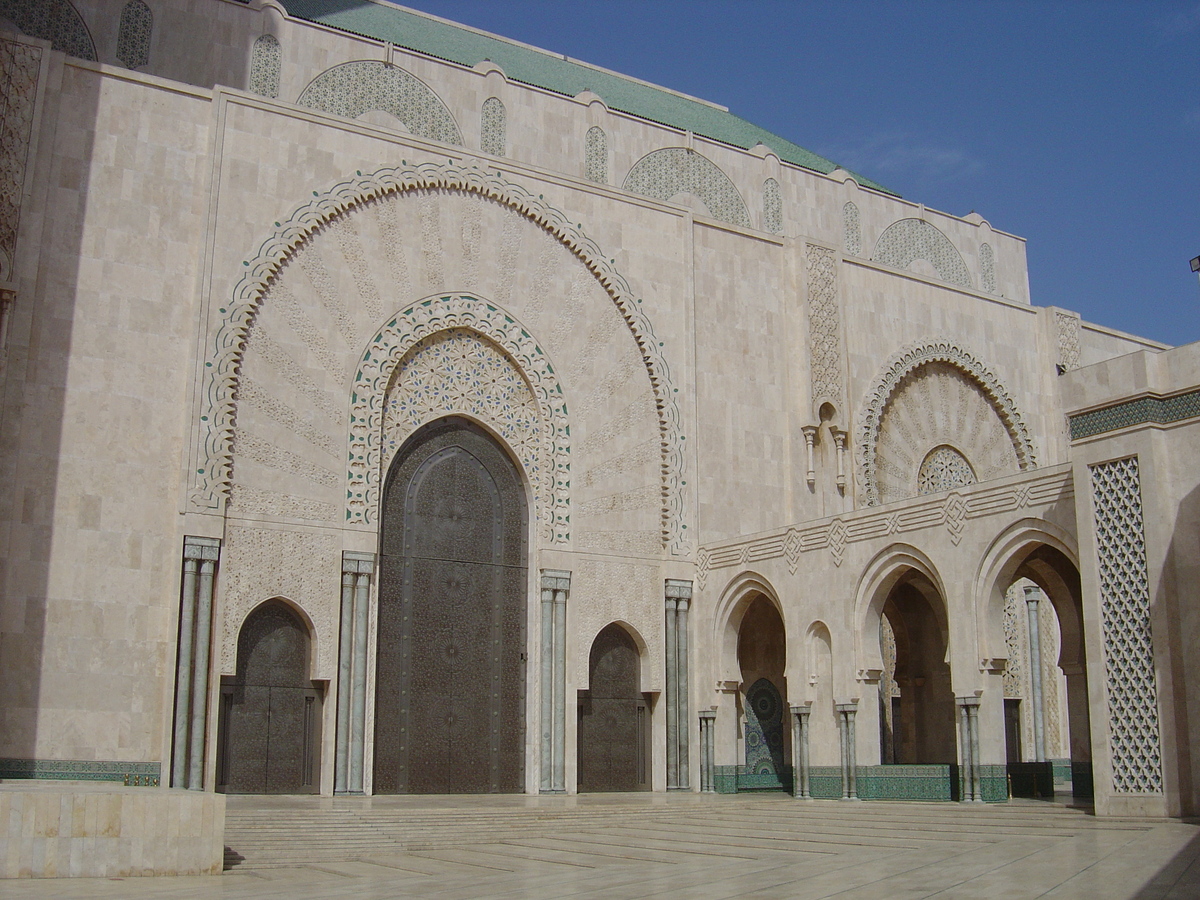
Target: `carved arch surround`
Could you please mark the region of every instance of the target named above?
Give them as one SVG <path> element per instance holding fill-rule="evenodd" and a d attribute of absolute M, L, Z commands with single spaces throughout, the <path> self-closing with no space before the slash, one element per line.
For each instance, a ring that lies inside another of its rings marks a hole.
<path fill-rule="evenodd" d="M 384 445 L 385 402 L 402 362 L 422 341 L 459 330 L 477 333 L 498 346 L 528 387 L 539 407 L 540 452 L 518 455 L 531 481 L 542 534 L 547 543 L 566 544 L 569 539 L 570 436 L 568 412 L 561 387 L 545 352 L 537 345 L 521 322 L 495 305 L 467 295 L 454 294 L 417 301 L 387 321 L 370 342 L 355 372 L 351 400 L 345 521 L 355 524 L 376 524 L 380 486 L 392 458 Z M 448 405 L 439 414 L 467 412 Z M 398 447 L 403 439 L 398 435 L 394 442 Z"/>
<path fill-rule="evenodd" d="M 263 297 L 286 262 L 323 226 L 361 204 L 393 194 L 438 190 L 476 194 L 510 208 L 552 236 L 583 264 L 610 298 L 631 333 L 650 382 L 659 429 L 660 459 L 660 528 L 662 544 L 675 556 L 690 553 L 685 527 L 683 435 L 669 367 L 649 321 L 628 284 L 595 242 L 565 215 L 525 189 L 473 166 L 424 163 L 380 170 L 336 184 L 293 212 L 244 264 L 246 270 L 226 306 L 221 307 L 221 319 L 203 356 L 189 499 L 192 509 L 222 510 L 230 488 L 236 393 L 247 337 Z"/>
<path fill-rule="evenodd" d="M 1007 432 L 1012 444 L 1020 471 L 1037 466 L 1034 444 L 1013 400 L 998 378 L 972 354 L 950 339 L 934 339 L 913 344 L 894 355 L 888 362 L 864 402 L 864 411 L 857 437 L 860 472 L 867 506 L 881 505 L 878 451 L 882 419 L 889 402 L 905 377 L 919 368 L 931 363 L 943 363 L 958 370 L 974 382 L 991 405 Z"/>

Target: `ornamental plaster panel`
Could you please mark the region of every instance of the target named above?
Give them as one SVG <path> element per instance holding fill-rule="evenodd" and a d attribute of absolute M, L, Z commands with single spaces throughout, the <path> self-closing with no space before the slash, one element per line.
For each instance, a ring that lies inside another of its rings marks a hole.
<path fill-rule="evenodd" d="M 288 482 L 257 463 L 254 483 L 234 475 L 231 443 L 235 427 L 245 443 L 254 438 L 279 445 L 279 455 L 257 454 L 273 464 L 293 457 L 336 473 L 328 451 L 329 438 L 343 443 L 348 421 L 361 442 L 373 443 L 371 459 L 353 460 L 343 496 L 347 521 L 370 526 L 369 492 L 377 489 L 382 456 L 383 398 L 392 370 L 372 371 L 373 400 L 365 401 L 360 369 L 365 353 L 384 353 L 393 363 L 434 331 L 464 327 L 478 332 L 518 363 L 523 379 L 535 389 L 567 377 L 578 386 L 580 452 L 570 454 L 587 510 L 599 512 L 587 527 L 610 534 L 614 546 L 645 546 L 645 521 L 656 521 L 659 544 L 685 555 L 682 439 L 678 409 L 662 347 L 629 287 L 591 240 L 562 214 L 510 182 L 475 168 L 424 164 L 385 170 L 338 184 L 295 212 L 264 245 L 218 314 L 203 366 L 190 501 L 194 509 L 220 509 L 232 481 L 257 490 L 289 493 Z M 525 326 L 502 305 L 445 288 L 473 280 L 516 307 Z M 308 488 L 295 502 L 336 503 L 317 470 L 306 468 Z M 375 404 L 369 439 L 351 413 L 351 395 L 355 404 Z M 538 467 L 559 472 L 566 441 Z M 555 386 L 555 404 L 545 397 L 544 420 L 554 420 L 549 407 L 556 404 L 565 423 L 565 402 Z M 658 438 L 656 460 L 646 460 L 647 431 Z M 401 310 L 381 326 L 373 316 L 380 307 Z M 436 292 L 418 304 L 413 295 L 435 284 Z M 550 345 L 537 351 L 532 334 L 544 334 Z M 616 495 L 632 492 L 640 499 L 633 505 Z M 240 380 L 247 380 L 247 403 L 241 404 Z M 624 459 L 635 467 L 622 473 L 615 459 Z M 549 362 L 561 354 L 561 372 Z"/>
<path fill-rule="evenodd" d="M 432 140 L 461 146 L 464 142 L 459 128 L 447 106 L 429 86 L 402 68 L 379 61 L 360 60 L 345 63 L 327 70 L 316 77 L 303 91 L 297 101 L 298 105 L 349 118 L 356 118 L 366 113 L 377 110 L 385 112 L 399 120 L 409 133 Z"/>
<path fill-rule="evenodd" d="M 231 524 L 227 529 L 222 552 L 220 579 L 223 585 L 219 624 L 221 673 L 235 675 L 238 633 L 247 615 L 262 602 L 277 597 L 286 599 L 304 611 L 314 626 L 313 646 L 316 657 L 313 669 L 315 678 L 332 678 L 336 672 L 341 572 L 340 546 L 335 535 L 327 532 L 275 530 Z"/>
<path fill-rule="evenodd" d="M 893 223 L 886 228 L 877 240 L 873 257 L 875 261 L 907 270 L 915 260 L 923 260 L 931 264 L 942 281 L 968 288 L 972 287 L 971 276 L 960 253 L 947 236 L 931 224 L 921 219 L 907 218 Z"/>
<path fill-rule="evenodd" d="M 748 229 L 751 225 L 746 206 L 733 183 L 717 165 L 704 156 L 688 148 L 675 147 L 653 151 L 645 156 L 632 167 L 624 182 L 624 190 L 667 202 L 683 192 L 698 198 L 713 218 Z"/>
<path fill-rule="evenodd" d="M 588 129 L 585 138 L 585 179 L 600 184 L 607 184 L 609 177 L 608 143 L 606 133 L 598 126 L 593 126 Z"/>
<path fill-rule="evenodd" d="M 279 93 L 282 52 L 278 39 L 273 34 L 264 34 L 256 39 L 252 48 L 250 74 L 248 88 L 250 92 L 272 99 L 277 98 Z"/>
<path fill-rule="evenodd" d="M 812 401 L 817 404 L 824 400 L 830 400 L 842 407 L 842 357 L 839 309 L 837 287 L 837 260 L 834 251 L 810 243 L 806 248 L 806 261 L 808 280 L 808 305 Z"/>
<path fill-rule="evenodd" d="M 864 410 L 856 441 L 860 476 L 866 503 L 873 506 L 916 494 L 919 468 L 928 452 L 943 444 L 954 447 L 967 458 L 981 480 L 1036 466 L 1035 452 L 1028 431 L 1009 394 L 995 375 L 967 350 L 947 338 L 913 344 L 893 356 L 863 403 Z"/>

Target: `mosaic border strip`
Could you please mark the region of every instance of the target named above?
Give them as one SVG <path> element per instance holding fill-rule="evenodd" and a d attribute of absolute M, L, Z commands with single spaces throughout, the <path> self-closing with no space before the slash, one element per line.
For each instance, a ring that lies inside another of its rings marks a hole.
<path fill-rule="evenodd" d="M 104 761 L 1 758 L 0 763 L 0 779 L 29 780 L 118 782 L 133 786 L 157 786 L 161 775 L 161 763 L 155 762 Z"/>
<path fill-rule="evenodd" d="M 1122 402 L 1087 412 L 1068 416 L 1070 439 L 1074 441 L 1125 428 L 1146 424 L 1165 425 L 1200 416 L 1200 389 L 1167 397 L 1153 395 Z"/>

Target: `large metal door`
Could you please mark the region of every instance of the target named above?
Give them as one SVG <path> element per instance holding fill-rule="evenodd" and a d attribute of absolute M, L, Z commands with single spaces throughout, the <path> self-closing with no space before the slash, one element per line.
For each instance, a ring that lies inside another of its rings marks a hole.
<path fill-rule="evenodd" d="M 379 793 L 519 792 L 523 791 L 527 521 L 524 490 L 512 461 L 486 433 L 466 420 L 448 419 L 420 431 L 398 452 L 384 490 L 381 548 L 376 696 L 374 789 Z"/>
<path fill-rule="evenodd" d="M 636 644 L 625 628 L 615 623 L 608 626 L 597 635 L 590 653 L 589 691 L 580 691 L 578 727 L 578 790 L 583 791 L 631 791 L 649 788 L 646 746 L 646 703 L 639 689 L 640 658 Z"/>
<path fill-rule="evenodd" d="M 319 742 L 319 695 L 307 677 L 309 644 L 307 627 L 283 602 L 267 602 L 248 617 L 239 636 L 237 677 L 222 687 L 220 756 L 217 782 L 230 793 L 307 793 L 317 791 L 316 758 Z"/>

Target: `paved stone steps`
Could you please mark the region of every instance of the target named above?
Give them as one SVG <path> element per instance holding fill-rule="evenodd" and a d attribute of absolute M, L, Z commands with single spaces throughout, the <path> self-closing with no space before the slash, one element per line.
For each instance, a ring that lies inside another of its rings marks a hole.
<path fill-rule="evenodd" d="M 316 807 L 233 806 L 226 811 L 226 868 L 257 869 L 351 860 L 406 851 L 428 851 L 592 832 L 685 842 L 721 834 L 733 841 L 758 838 L 755 820 L 776 830 L 767 843 L 811 841 L 822 844 L 916 845 L 937 837 L 968 843 L 988 843 L 1011 835 L 1037 834 L 1048 829 L 1145 829 L 1146 824 L 1094 819 L 1083 810 L 1049 804 L 1005 804 L 974 808 L 956 804 L 797 802 L 786 797 L 718 798 L 688 796 L 664 803 L 613 800 L 558 807 L 505 805 L 442 809 L 407 805 Z"/>

